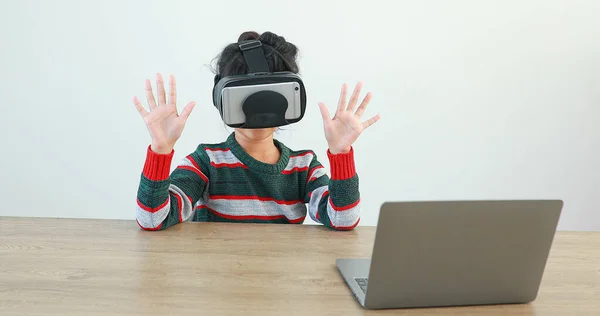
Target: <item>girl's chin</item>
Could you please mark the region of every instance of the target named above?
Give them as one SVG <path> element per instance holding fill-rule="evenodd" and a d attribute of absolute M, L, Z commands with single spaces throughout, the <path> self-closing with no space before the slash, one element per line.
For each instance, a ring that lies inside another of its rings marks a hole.
<path fill-rule="evenodd" d="M 256 141 L 260 141 L 269 138 L 273 135 L 276 130 L 276 128 L 272 128 L 252 129 L 243 129 L 239 128 L 235 131 L 241 134 L 246 138 L 249 140 Z"/>

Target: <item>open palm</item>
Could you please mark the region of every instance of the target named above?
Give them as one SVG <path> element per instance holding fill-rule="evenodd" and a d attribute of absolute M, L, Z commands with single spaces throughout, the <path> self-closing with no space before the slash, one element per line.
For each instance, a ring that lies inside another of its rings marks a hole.
<path fill-rule="evenodd" d="M 380 119 L 379 113 L 365 122 L 361 122 L 361 118 L 372 96 L 371 92 L 367 94 L 356 110 L 356 107 L 361 89 L 363 84 L 360 81 L 356 86 L 348 104 L 347 101 L 347 85 L 343 84 L 337 110 L 333 118 L 331 118 L 326 105 L 322 101 L 319 105 L 323 119 L 325 134 L 329 147 L 330 152 L 333 154 L 349 152 L 353 143 L 354 143 L 364 130 L 376 122 Z"/>
<path fill-rule="evenodd" d="M 169 100 L 167 101 L 162 75 L 157 73 L 156 78 L 158 105 L 156 102 L 153 93 L 150 81 L 146 80 L 145 84 L 146 96 L 150 111 L 146 110 L 137 97 L 134 97 L 134 104 L 144 120 L 152 139 L 151 149 L 158 153 L 170 153 L 181 135 L 186 122 L 195 104 L 194 102 L 188 103 L 182 111 L 180 115 L 177 112 L 176 101 L 177 95 L 175 77 L 171 75 L 170 80 Z"/>

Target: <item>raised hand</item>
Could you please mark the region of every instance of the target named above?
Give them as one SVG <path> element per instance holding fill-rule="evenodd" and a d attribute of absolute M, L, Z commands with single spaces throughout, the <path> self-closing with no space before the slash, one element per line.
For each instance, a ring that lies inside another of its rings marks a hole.
<path fill-rule="evenodd" d="M 343 84 L 337 110 L 333 118 L 331 118 L 327 107 L 324 103 L 320 102 L 319 105 L 323 119 L 325 134 L 329 147 L 329 151 L 333 154 L 342 153 L 346 153 L 350 151 L 352 145 L 364 130 L 376 122 L 380 119 L 379 113 L 365 122 L 361 122 L 361 118 L 372 96 L 371 92 L 367 94 L 356 110 L 360 92 L 363 85 L 360 81 L 356 86 L 348 104 L 347 101 L 347 84 Z"/>
<path fill-rule="evenodd" d="M 145 81 L 146 96 L 150 112 L 146 110 L 137 97 L 134 97 L 133 102 L 139 112 L 144 120 L 152 139 L 151 150 L 157 153 L 164 154 L 170 153 L 173 149 L 176 142 L 181 135 L 186 122 L 195 104 L 193 101 L 186 105 L 180 114 L 177 113 L 176 100 L 176 84 L 174 75 L 170 75 L 170 89 L 168 103 L 167 100 L 162 75 L 157 73 L 156 78 L 158 105 L 156 102 L 153 93 L 151 84 L 149 80 Z"/>

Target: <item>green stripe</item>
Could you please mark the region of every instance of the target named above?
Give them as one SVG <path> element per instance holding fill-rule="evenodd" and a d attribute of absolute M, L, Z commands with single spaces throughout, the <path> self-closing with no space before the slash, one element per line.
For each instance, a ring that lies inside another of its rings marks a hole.
<path fill-rule="evenodd" d="M 141 177 L 137 195 L 137 199 L 145 206 L 151 208 L 155 208 L 163 204 L 166 200 L 168 196 L 168 191 L 170 180 L 157 181 L 153 181 L 146 178 L 142 173 Z"/>
<path fill-rule="evenodd" d="M 264 223 L 283 224 L 287 224 L 290 222 L 285 218 L 281 218 L 270 220 L 248 219 L 241 220 L 235 219 L 231 219 L 222 217 L 212 212 L 205 208 L 201 208 L 196 210 L 192 221 L 199 222 L 217 222 L 240 223 Z"/>
<path fill-rule="evenodd" d="M 179 199 L 177 198 L 175 194 L 169 194 L 170 196 L 171 202 L 169 214 L 163 222 L 161 227 L 161 231 L 171 226 L 178 224 L 180 219 L 179 214 L 179 207 L 181 207 L 179 203 Z M 183 199 L 186 197 L 182 197 Z"/>
<path fill-rule="evenodd" d="M 323 196 L 319 202 L 318 209 L 318 219 L 320 223 L 329 228 L 332 228 L 330 219 L 327 211 L 327 207 L 329 196 L 329 194 L 328 194 L 323 195 Z"/>
<path fill-rule="evenodd" d="M 329 190 L 332 200 L 333 204 L 337 207 L 342 207 L 350 205 L 358 201 L 360 197 L 358 175 L 356 175 L 351 178 L 346 180 L 331 180 L 329 186 Z"/>
<path fill-rule="evenodd" d="M 212 167 L 209 189 L 210 195 L 233 195 L 250 196 L 271 197 L 277 200 L 304 200 L 302 194 L 306 179 L 307 172 L 297 172 L 290 174 L 281 174 L 277 175 L 269 174 L 261 174 L 248 169 L 236 168 L 232 169 L 228 168 L 216 168 Z"/>
<path fill-rule="evenodd" d="M 206 175 L 208 176 L 210 163 L 210 159 L 204 149 L 204 146 L 199 145 L 201 146 L 198 146 L 195 152 L 190 155 L 195 161 L 199 166 L 201 171 Z"/>
<path fill-rule="evenodd" d="M 185 192 L 193 201 L 197 201 L 198 199 L 202 198 L 203 193 L 206 186 L 206 182 L 197 174 L 190 170 L 176 168 L 172 173 L 170 177 L 171 183 L 179 188 Z"/>

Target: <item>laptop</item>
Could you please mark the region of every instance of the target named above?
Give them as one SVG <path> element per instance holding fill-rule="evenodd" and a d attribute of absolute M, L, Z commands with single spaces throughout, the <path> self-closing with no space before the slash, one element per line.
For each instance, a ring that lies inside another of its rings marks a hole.
<path fill-rule="evenodd" d="M 513 304 L 528 303 L 536 299 L 563 205 L 563 200 L 497 200 L 493 201 L 455 201 L 385 202 L 381 206 L 371 258 L 341 258 L 336 260 L 337 268 L 357 300 L 365 309 L 378 309 Z"/>

